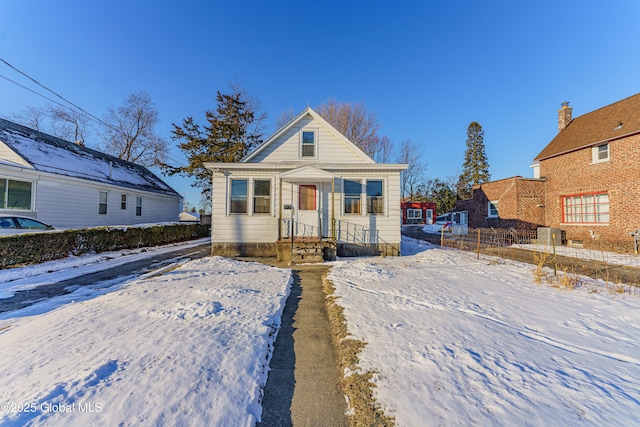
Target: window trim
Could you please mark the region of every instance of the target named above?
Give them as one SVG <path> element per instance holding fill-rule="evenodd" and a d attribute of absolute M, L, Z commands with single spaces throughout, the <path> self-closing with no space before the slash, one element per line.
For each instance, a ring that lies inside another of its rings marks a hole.
<path fill-rule="evenodd" d="M 611 155 L 610 150 L 610 146 L 609 142 L 604 144 L 600 144 L 592 147 L 592 164 L 604 163 L 610 161 L 610 157 Z M 600 148 L 602 147 L 606 147 L 606 158 L 604 158 L 600 159 Z"/>
<path fill-rule="evenodd" d="M 318 129 L 301 129 L 299 136 L 299 159 L 318 159 Z M 305 143 L 304 140 L 304 133 L 313 133 L 313 144 Z M 312 156 L 304 155 L 304 146 L 313 146 L 314 152 Z"/>
<path fill-rule="evenodd" d="M 493 201 L 488 201 L 487 205 L 488 207 L 487 218 L 499 218 L 499 200 L 491 200 Z M 491 211 L 495 211 L 494 215 Z"/>
<path fill-rule="evenodd" d="M 590 192 L 586 193 L 572 194 L 561 196 L 561 216 L 562 224 L 571 225 L 609 225 L 611 220 L 610 215 L 610 197 L 608 192 Z M 571 213 L 570 217 L 579 214 L 581 221 L 567 221 L 566 202 L 568 199 L 577 198 L 578 196 L 581 200 L 579 213 Z M 593 196 L 593 212 L 585 212 L 583 208 L 585 206 L 584 201 L 585 196 Z M 601 196 L 606 194 L 607 198 L 607 203 L 597 203 L 597 196 Z M 586 215 L 592 215 L 594 219 L 593 223 L 584 221 Z M 604 212 L 598 212 L 598 206 L 606 205 L 608 209 Z M 607 221 L 598 221 L 598 218 L 602 215 L 607 215 Z"/>
<path fill-rule="evenodd" d="M 363 215 L 364 213 L 362 203 L 362 179 L 354 179 L 342 178 L 342 215 Z M 346 182 L 351 182 L 358 183 L 360 190 L 358 194 L 357 200 L 359 201 L 358 206 L 358 212 L 346 212 L 347 203 L 347 199 L 352 200 L 356 200 L 356 195 L 347 197 L 346 190 Z"/>
<path fill-rule="evenodd" d="M 250 178 L 243 178 L 239 177 L 237 178 L 229 178 L 228 204 L 228 215 L 249 215 L 250 210 L 249 207 L 250 193 L 249 195 L 250 185 Z M 233 181 L 245 181 L 246 185 L 246 194 L 243 196 L 245 200 L 245 212 L 233 212 L 232 205 L 233 207 Z"/>
<path fill-rule="evenodd" d="M 34 184 L 35 182 L 34 180 L 30 180 L 18 179 L 7 176 L 3 176 L 5 177 L 0 177 L 0 181 L 1 180 L 5 181 L 3 198 L 4 200 L 3 205 L 0 205 L 0 210 L 7 210 L 13 212 L 33 212 L 35 204 L 35 193 L 36 189 Z M 17 182 L 30 185 L 29 196 L 29 205 L 27 209 L 17 208 L 12 208 L 8 206 L 9 196 L 9 181 Z"/>
<path fill-rule="evenodd" d="M 251 209 L 252 215 L 267 215 L 271 216 L 273 211 L 273 196 L 272 198 L 273 190 L 273 180 L 270 178 L 255 178 L 251 180 L 251 193 L 252 205 Z M 256 196 L 255 191 L 255 185 L 257 181 L 265 181 L 269 183 L 269 196 Z M 256 198 L 268 199 L 269 212 L 256 212 Z"/>
<path fill-rule="evenodd" d="M 386 192 L 385 187 L 386 189 L 386 183 L 385 179 L 379 178 L 375 179 L 374 178 L 370 179 L 366 179 L 365 182 L 364 188 L 366 200 L 366 215 L 386 215 L 386 209 L 385 196 Z M 381 182 L 382 196 L 368 196 L 368 188 L 369 182 Z M 374 197 L 377 199 L 381 199 L 382 203 L 382 212 L 369 212 L 369 200 Z"/>
<path fill-rule="evenodd" d="M 423 219 L 423 210 L 419 208 L 407 208 L 406 211 L 406 219 L 409 220 L 419 220 Z M 417 216 L 411 214 L 415 214 L 416 212 L 420 214 Z"/>
<path fill-rule="evenodd" d="M 141 217 L 142 216 L 143 198 L 142 196 L 136 196 L 136 209 L 135 216 Z"/>
<path fill-rule="evenodd" d="M 101 215 L 107 215 L 108 213 L 108 205 L 109 191 L 99 190 L 99 199 L 98 214 Z M 103 195 L 105 195 L 105 201 L 101 200 Z"/>

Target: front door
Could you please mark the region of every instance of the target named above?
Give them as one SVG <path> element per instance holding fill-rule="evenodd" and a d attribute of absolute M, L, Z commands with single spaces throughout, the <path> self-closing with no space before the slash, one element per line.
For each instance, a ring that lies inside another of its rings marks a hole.
<path fill-rule="evenodd" d="M 320 236 L 319 207 L 319 192 L 316 184 L 298 184 L 298 201 L 297 218 L 295 230 L 295 236 L 304 236 L 315 237 Z"/>

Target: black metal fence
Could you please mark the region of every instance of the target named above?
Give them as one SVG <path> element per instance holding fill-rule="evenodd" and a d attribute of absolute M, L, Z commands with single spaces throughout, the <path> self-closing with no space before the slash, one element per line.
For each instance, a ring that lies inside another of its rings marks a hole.
<path fill-rule="evenodd" d="M 440 241 L 441 245 L 466 250 L 477 250 L 489 248 L 511 246 L 515 244 L 534 244 L 537 240 L 537 230 L 518 230 L 513 228 L 509 229 L 480 228 L 476 229 L 466 228 L 454 228 L 450 231 L 443 231 L 440 235 Z"/>

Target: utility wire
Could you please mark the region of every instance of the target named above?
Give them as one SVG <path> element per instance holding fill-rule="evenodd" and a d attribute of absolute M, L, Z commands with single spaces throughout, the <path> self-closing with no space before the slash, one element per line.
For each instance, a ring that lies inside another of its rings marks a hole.
<path fill-rule="evenodd" d="M 40 83 L 36 80 L 12 65 L 0 57 L 0 62 L 4 63 L 12 69 L 19 73 L 54 95 L 76 108 L 82 113 L 93 119 L 103 125 L 119 133 L 122 133 L 122 131 L 98 118 L 52 90 Z M 0 77 L 18 86 L 43 98 L 49 101 L 69 110 L 74 111 L 72 108 L 48 97 L 9 78 L 0 74 Z M 167 156 L 168 157 L 180 166 L 184 167 L 181 161 L 177 161 Z"/>
<path fill-rule="evenodd" d="M 8 66 L 12 69 L 24 76 L 49 92 L 53 94 L 62 100 L 71 105 L 86 115 L 92 118 L 100 123 L 117 131 L 117 129 L 98 118 L 62 96 L 56 92 L 49 88 L 15 67 L 0 57 L 0 62 L 2 62 Z M 44 96 L 32 91 L 32 92 L 44 97 L 45 99 L 49 99 L 50 101 L 55 102 Z M 57 104 L 62 106 L 66 108 L 70 108 L 61 104 L 56 102 Z M 19 85 L 23 88 L 25 86 Z"/>

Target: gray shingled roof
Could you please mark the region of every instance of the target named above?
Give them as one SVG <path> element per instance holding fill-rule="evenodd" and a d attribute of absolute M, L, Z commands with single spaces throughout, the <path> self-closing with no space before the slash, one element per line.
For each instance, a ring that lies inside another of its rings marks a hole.
<path fill-rule="evenodd" d="M 26 127 L 4 119 L 0 119 L 0 140 L 18 155 L 38 171 L 51 173 L 145 191 L 176 196 L 180 196 L 177 192 L 145 167 L 118 158 Z"/>

